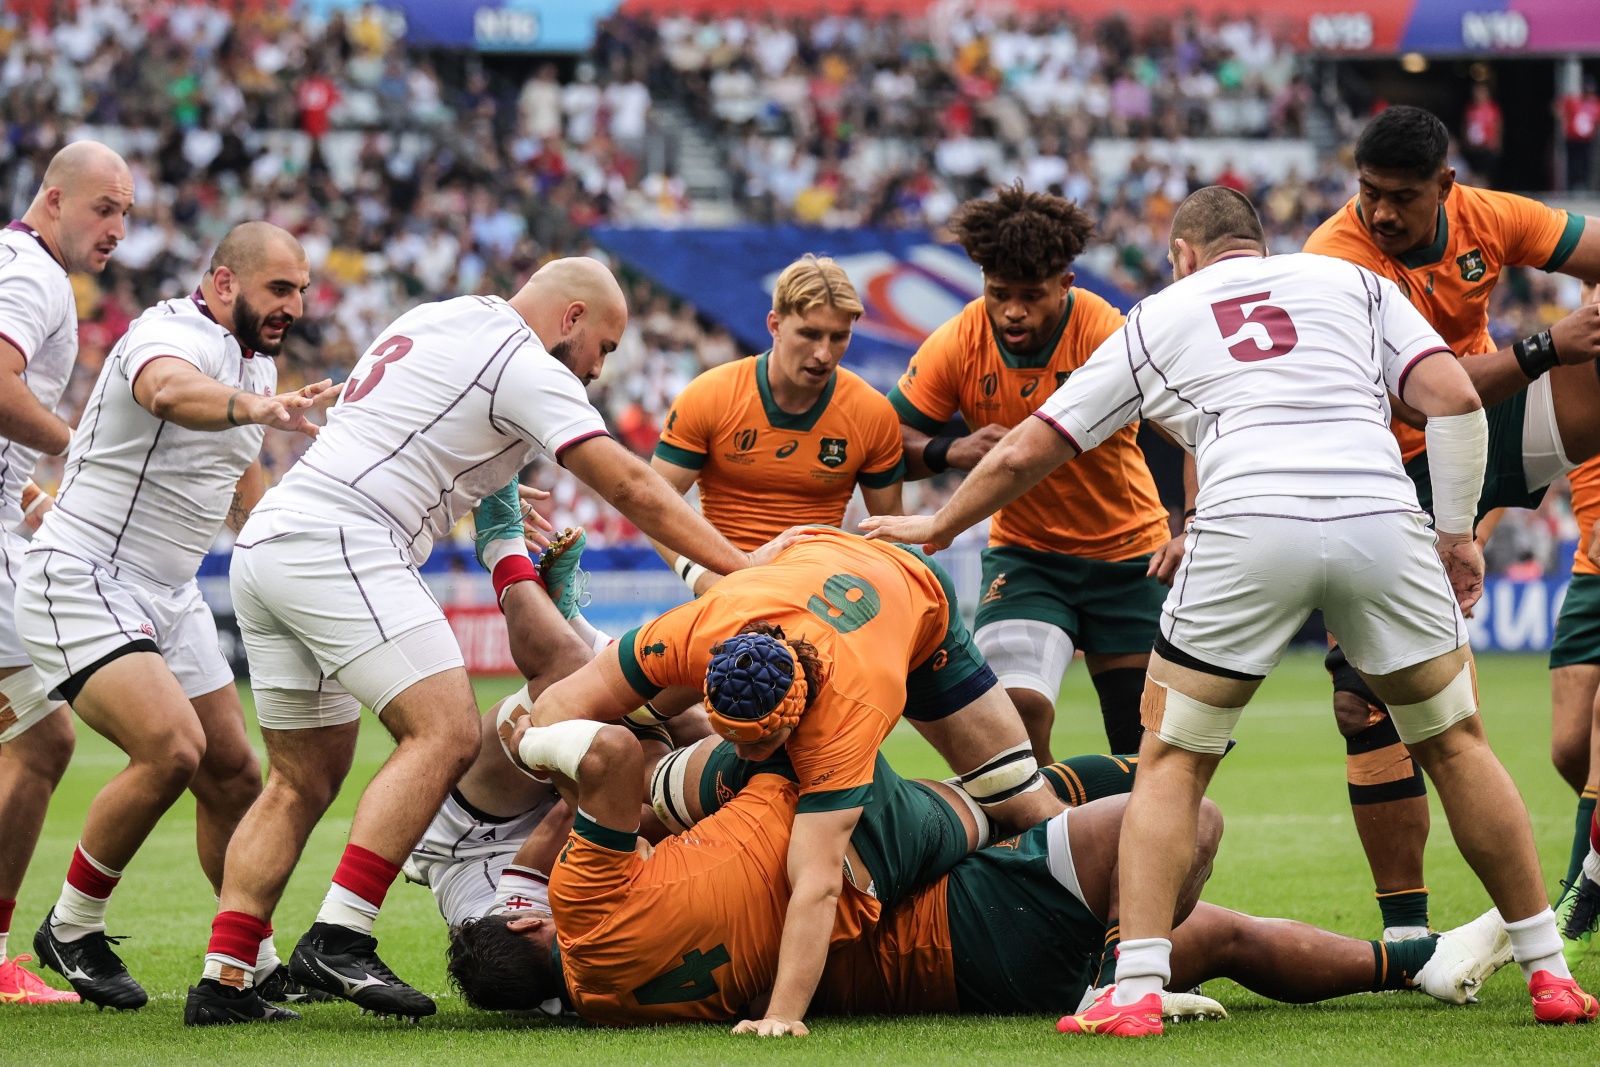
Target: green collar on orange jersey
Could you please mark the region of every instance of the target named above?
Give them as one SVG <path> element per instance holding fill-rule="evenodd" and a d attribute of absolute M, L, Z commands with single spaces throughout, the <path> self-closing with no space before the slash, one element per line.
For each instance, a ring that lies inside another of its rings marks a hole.
<path fill-rule="evenodd" d="M 1031 355 L 1025 356 L 1011 352 L 994 330 L 992 320 L 990 323 L 991 333 L 1004 363 L 1009 369 L 1036 369 L 1045 367 L 1049 364 L 1064 332 L 1075 305 L 1076 290 L 1069 287 L 1066 308 L 1049 338 L 1039 351 Z"/>
<path fill-rule="evenodd" d="M 1430 244 L 1393 257 L 1406 269 L 1413 270 L 1439 263 L 1443 260 L 1448 245 L 1449 235 L 1448 216 L 1444 205 L 1440 205 L 1438 210 L 1435 240 Z M 1358 198 L 1356 205 L 1356 214 L 1364 226 L 1365 222 Z"/>
<path fill-rule="evenodd" d="M 769 350 L 758 356 L 755 373 L 760 399 L 769 423 L 773 428 L 807 432 L 811 431 L 828 406 L 835 391 L 838 379 L 837 369 L 832 375 L 817 401 L 807 411 L 797 414 L 786 412 L 777 405 L 773 398 L 768 378 Z"/>

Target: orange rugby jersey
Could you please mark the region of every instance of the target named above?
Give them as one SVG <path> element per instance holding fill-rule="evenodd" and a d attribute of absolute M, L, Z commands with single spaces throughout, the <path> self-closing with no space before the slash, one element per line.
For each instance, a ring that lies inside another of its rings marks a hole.
<path fill-rule="evenodd" d="M 948 876 L 943 876 L 896 905 L 855 938 L 841 940 L 837 935 L 814 1001 L 814 1015 L 875 1015 L 958 1014 L 960 1009 L 947 904 Z"/>
<path fill-rule="evenodd" d="M 632 689 L 646 700 L 669 686 L 703 687 L 713 644 L 735 635 L 748 622 L 764 620 L 780 626 L 789 638 L 803 637 L 817 646 L 827 680 L 785 746 L 799 783 L 801 811 L 837 810 L 862 805 L 870 798 L 876 752 L 905 710 L 907 673 L 936 652 L 948 627 L 950 609 L 936 576 L 917 557 L 890 544 L 819 527 L 768 564 L 727 575 L 703 596 L 623 635 L 617 645 L 621 668 Z"/>
<path fill-rule="evenodd" d="M 730 803 L 683 835 L 664 840 L 647 859 L 630 847 L 608 848 L 575 831 L 558 857 L 550 882 L 550 902 L 556 921 L 558 954 L 569 1002 L 584 1020 L 617 1026 L 664 1022 L 721 1021 L 733 1018 L 773 985 L 789 895 L 787 864 L 797 788 L 780 775 L 758 774 Z M 840 897 L 833 941 L 855 940 L 878 921 L 879 902 L 846 881 Z"/>
<path fill-rule="evenodd" d="M 784 412 L 773 402 L 767 378 L 768 353 L 707 370 L 684 388 L 669 413 L 655 455 L 668 462 L 698 472 L 702 513 L 736 547 L 752 551 L 792 525 L 807 523 L 840 525 L 857 482 L 869 488 L 886 488 L 905 477 L 899 422 L 886 398 L 855 373 L 840 367 L 813 408 L 801 415 Z"/>
<path fill-rule="evenodd" d="M 1013 428 L 1033 413 L 1123 322 L 1123 316 L 1102 298 L 1080 288 L 1069 289 L 1068 308 L 1053 343 L 1038 358 L 1024 359 L 1008 352 L 994 335 L 982 298 L 975 300 L 923 342 L 889 399 L 903 421 L 920 431 L 935 436 L 958 411 L 972 431 L 993 423 Z M 1170 539 L 1168 517 L 1136 439 L 1136 425 L 1122 429 L 1098 447 L 1063 465 L 992 519 L 989 543 L 1119 562 L 1153 551 Z"/>
<path fill-rule="evenodd" d="M 1572 574 L 1600 575 L 1600 569 L 1589 559 L 1588 554 L 1593 527 L 1600 518 L 1600 457 L 1595 457 L 1568 474 L 1571 490 L 1571 504 L 1574 518 L 1579 528 L 1580 537 L 1573 564 Z"/>
<path fill-rule="evenodd" d="M 1392 258 L 1374 246 L 1360 214 L 1359 198 L 1354 198 L 1313 232 L 1303 251 L 1336 257 L 1367 268 L 1397 284 L 1459 358 L 1496 350 L 1488 329 L 1488 302 L 1504 266 L 1530 266 L 1546 271 L 1559 270 L 1576 247 L 1584 227 L 1584 218 L 1516 195 L 1456 184 L 1438 211 L 1437 235 L 1432 245 Z M 1396 421 L 1391 424 L 1407 462 L 1425 449 L 1424 432 Z"/>

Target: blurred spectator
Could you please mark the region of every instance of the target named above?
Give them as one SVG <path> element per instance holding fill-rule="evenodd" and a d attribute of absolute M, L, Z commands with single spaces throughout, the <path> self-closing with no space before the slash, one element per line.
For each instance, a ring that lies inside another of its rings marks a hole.
<path fill-rule="evenodd" d="M 1559 104 L 1566 159 L 1566 189 L 1573 192 L 1590 190 L 1595 136 L 1600 124 L 1600 98 L 1594 77 L 1585 77 L 1581 92 L 1564 94 Z"/>
<path fill-rule="evenodd" d="M 1482 81 L 1473 83 L 1472 99 L 1463 116 L 1462 141 L 1463 154 L 1478 180 L 1487 185 L 1493 178 L 1501 151 L 1502 141 L 1502 115 L 1498 104 L 1493 100 L 1489 86 Z"/>

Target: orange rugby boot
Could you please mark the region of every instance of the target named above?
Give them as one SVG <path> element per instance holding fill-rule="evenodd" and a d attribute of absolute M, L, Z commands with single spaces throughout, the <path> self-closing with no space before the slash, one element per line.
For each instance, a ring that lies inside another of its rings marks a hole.
<path fill-rule="evenodd" d="M 1115 987 L 1111 986 L 1086 1010 L 1075 1015 L 1065 1016 L 1058 1021 L 1057 1028 L 1060 1033 L 1077 1033 L 1096 1036 L 1134 1037 L 1158 1036 L 1163 1033 L 1163 1009 L 1160 993 L 1149 993 L 1131 1005 L 1119 1006 L 1113 1004 L 1112 994 Z"/>
<path fill-rule="evenodd" d="M 28 953 L 0 962 L 0 1004 L 78 1003 L 81 999 L 77 993 L 55 989 L 43 981 L 39 976 L 25 968 L 23 964 L 34 959 Z"/>

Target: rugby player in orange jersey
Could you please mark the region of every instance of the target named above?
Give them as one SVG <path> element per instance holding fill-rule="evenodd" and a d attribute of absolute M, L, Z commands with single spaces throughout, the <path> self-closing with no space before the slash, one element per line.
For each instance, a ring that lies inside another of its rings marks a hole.
<path fill-rule="evenodd" d="M 768 1016 L 757 1024 L 761 1033 L 782 1033 L 803 1018 L 820 976 L 842 889 L 846 850 L 862 811 L 874 803 L 873 768 L 879 746 L 904 713 L 961 776 L 961 788 L 986 811 L 1009 827 L 1029 827 L 1062 807 L 1044 787 L 1021 721 L 961 623 L 948 574 L 916 550 L 873 542 L 829 528 L 813 527 L 769 564 L 725 577 L 700 598 L 626 634 L 585 667 L 545 690 L 533 706 L 532 721 L 541 726 L 565 719 L 616 720 L 668 688 L 704 692 L 715 732 L 741 743 L 741 755 L 761 759 L 784 746 L 799 778 L 800 801 L 788 866 L 794 893 L 786 908 L 782 956 Z"/>
<path fill-rule="evenodd" d="M 776 280 L 767 325 L 773 341 L 769 352 L 708 370 L 692 381 L 672 404 L 651 465 L 682 493 L 698 482 L 703 516 L 734 544 L 752 551 L 793 525 L 813 523 L 840 526 L 855 488 L 859 485 L 869 513 L 901 513 L 904 470 L 898 420 L 888 401 L 861 377 L 840 366 L 863 306 L 845 271 L 833 259 L 807 254 L 784 269 Z M 719 576 L 659 545 L 655 546 L 697 595 Z"/>
<path fill-rule="evenodd" d="M 727 1020 L 756 1011 L 774 981 L 788 887 L 783 868 L 798 797 L 792 769 L 781 755 L 758 763 L 739 759 L 732 744 L 711 739 L 674 753 L 657 768 L 653 806 L 683 832 L 650 849 L 638 837 L 640 748 L 616 727 L 570 721 L 516 735 L 521 755 L 554 766 L 568 804 L 583 812 L 563 841 L 530 836 L 516 860 L 551 871 L 548 910 L 499 912 L 451 926 L 448 971 L 471 1005 L 486 1010 L 572 1011 L 586 1021 L 615 1025 Z M 815 1014 L 1019 1014 L 1069 1011 L 1085 997 L 1111 916 L 1119 831 L 1129 776 L 1082 774 L 1099 785 L 1099 795 L 1071 794 L 1080 806 L 957 861 L 948 873 L 907 889 L 903 877 L 925 854 L 923 825 L 950 824 L 975 837 L 970 808 L 941 783 L 904 781 L 879 756 L 872 785 L 885 800 L 862 818 Z M 1221 833 L 1221 817 L 1209 802 L 1174 935 L 1174 973 L 1185 987 L 1225 976 L 1278 1001 L 1304 1002 L 1381 989 L 1416 989 L 1462 1004 L 1508 956 L 1496 912 L 1434 939 L 1390 944 L 1347 938 L 1300 923 L 1258 918 L 1197 902 Z M 1224 1016 L 1221 1004 L 1193 994 L 1166 994 L 1161 1012 L 1168 1017 Z"/>
<path fill-rule="evenodd" d="M 1489 298 L 1505 267 L 1522 266 L 1560 272 L 1592 282 L 1600 279 L 1600 221 L 1548 207 L 1530 199 L 1457 184 L 1447 159 L 1448 133 L 1430 112 L 1412 107 L 1391 107 L 1367 124 L 1355 148 L 1359 193 L 1312 234 L 1303 250 L 1347 260 L 1395 281 L 1461 360 L 1489 414 L 1489 463 L 1479 507 L 1481 514 L 1502 507 L 1537 507 L 1549 483 L 1600 452 L 1600 380 L 1594 360 L 1600 352 L 1600 310 L 1591 304 L 1565 317 L 1549 329 L 1498 351 L 1488 331 Z M 1356 825 L 1372 869 L 1387 934 L 1426 932 L 1428 924 L 1422 854 L 1430 825 L 1425 784 L 1380 700 L 1365 686 L 1337 647 L 1329 653 L 1337 725 L 1346 739 L 1349 789 Z M 1421 423 L 1404 404 L 1396 402 L 1394 430 L 1423 507 L 1433 509 Z"/>
<path fill-rule="evenodd" d="M 1050 762 L 1050 737 L 1060 685 L 1075 650 L 1081 650 L 1099 698 L 1110 752 L 1137 752 L 1141 730 L 1139 705 L 1165 591 L 1157 577 L 1169 578 L 1179 556 L 1162 549 L 1170 540 L 1169 520 L 1131 425 L 1085 459 L 1085 466 L 1066 465 L 993 517 L 983 558 L 982 595 L 977 611 L 974 639 L 1020 710 L 1040 763 Z M 1024 191 L 1020 183 L 960 207 L 949 225 L 956 239 L 983 271 L 984 294 L 935 331 L 919 348 L 889 399 L 900 416 L 909 478 L 924 478 L 950 468 L 970 470 L 1007 430 L 1025 421 L 1125 319 L 1100 296 L 1073 286 L 1072 263 L 1093 233 L 1093 220 L 1079 206 L 1058 196 Z M 958 438 L 945 426 L 958 413 L 972 432 Z"/>

